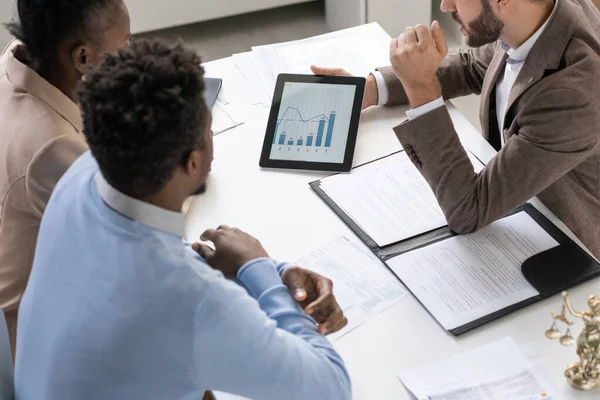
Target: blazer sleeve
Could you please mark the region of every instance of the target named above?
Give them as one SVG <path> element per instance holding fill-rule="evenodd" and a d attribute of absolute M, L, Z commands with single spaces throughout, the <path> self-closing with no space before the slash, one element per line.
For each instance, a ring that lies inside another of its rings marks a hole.
<path fill-rule="evenodd" d="M 495 52 L 496 44 L 493 43 L 477 48 L 462 50 L 449 54 L 443 61 L 438 70 L 437 74 L 442 86 L 443 97 L 447 100 L 471 94 L 480 94 L 482 90 L 484 78 Z M 389 99 L 386 105 L 390 106 L 409 103 L 407 97 L 400 81 L 396 76 L 391 66 L 377 68 L 383 75 L 389 94 Z"/>
<path fill-rule="evenodd" d="M 62 176 L 78 157 L 89 149 L 83 138 L 72 134 L 67 134 L 55 138 L 38 151 L 32 160 L 27 171 L 26 178 L 26 185 L 27 201 L 30 208 L 37 217 L 41 218 L 54 188 Z"/>
<path fill-rule="evenodd" d="M 460 141 L 446 107 L 441 107 L 417 119 L 406 122 L 395 128 L 396 135 L 415 164 L 430 185 L 445 215 L 450 227 L 458 233 L 468 233 L 479 229 L 500 218 L 540 193 L 596 152 L 599 139 L 597 132 L 600 120 L 592 99 L 572 89 L 553 88 L 533 97 L 529 104 L 525 104 L 517 118 L 519 129 L 509 139 L 502 149 L 479 174 L 474 173 L 472 165 Z"/>

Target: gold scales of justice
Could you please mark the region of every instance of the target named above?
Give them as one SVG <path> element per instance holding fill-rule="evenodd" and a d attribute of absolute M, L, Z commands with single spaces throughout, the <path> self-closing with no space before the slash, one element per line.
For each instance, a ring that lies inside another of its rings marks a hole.
<path fill-rule="evenodd" d="M 590 296 L 588 300 L 589 311 L 576 312 L 571 303 L 567 292 L 562 292 L 563 300 L 564 300 L 561 313 L 557 315 L 550 313 L 553 319 L 553 323 L 550 329 L 545 332 L 546 337 L 553 340 L 558 339 L 561 344 L 565 346 L 569 346 L 576 344 L 579 361 L 568 366 L 565 372 L 565 376 L 569 384 L 574 388 L 579 390 L 590 391 L 600 386 L 600 298 L 596 296 Z M 572 336 L 570 328 L 574 323 L 567 319 L 566 310 L 574 317 L 582 320 L 585 326 L 576 341 Z M 567 325 L 567 332 L 563 335 L 559 329 L 556 320 Z"/>

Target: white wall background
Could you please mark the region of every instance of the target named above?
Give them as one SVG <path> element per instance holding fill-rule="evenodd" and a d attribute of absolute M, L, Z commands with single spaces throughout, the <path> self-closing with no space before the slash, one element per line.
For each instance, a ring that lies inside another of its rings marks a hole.
<path fill-rule="evenodd" d="M 13 15 L 13 8 L 15 4 L 16 4 L 14 0 L 0 0 L 0 24 L 3 24 L 10 21 Z M 11 37 L 4 27 L 0 26 L 0 53 L 9 41 L 10 41 Z"/>

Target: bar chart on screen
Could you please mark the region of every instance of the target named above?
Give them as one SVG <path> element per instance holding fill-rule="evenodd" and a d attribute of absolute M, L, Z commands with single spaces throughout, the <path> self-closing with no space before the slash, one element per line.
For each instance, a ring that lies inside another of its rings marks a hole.
<path fill-rule="evenodd" d="M 355 90 L 355 86 L 293 82 L 287 82 L 284 89 L 272 143 L 271 159 L 290 160 L 296 160 L 339 163 L 343 161 L 352 111 Z"/>

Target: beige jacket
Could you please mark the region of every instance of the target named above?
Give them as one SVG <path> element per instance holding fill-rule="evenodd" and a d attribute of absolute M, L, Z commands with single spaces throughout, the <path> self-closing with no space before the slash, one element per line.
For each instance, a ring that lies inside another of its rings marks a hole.
<path fill-rule="evenodd" d="M 0 57 L 0 304 L 6 316 L 14 352 L 16 335 L 18 307 L 30 273 L 41 218 L 54 186 L 66 170 L 87 148 L 82 132 L 82 122 L 78 106 L 59 90 L 18 60 L 13 53 L 19 48 L 16 40 L 6 48 Z"/>
<path fill-rule="evenodd" d="M 480 174 L 475 174 L 461 145 L 446 108 L 441 108 L 395 128 L 396 135 L 433 190 L 453 230 L 463 233 L 480 229 L 536 196 L 568 226 L 596 256 L 600 255 L 600 13 L 590 0 L 558 0 L 557 8 L 543 33 L 529 54 L 511 92 L 503 132 L 506 144 L 498 154 Z M 438 71 L 445 100 L 477 92 L 483 94 L 480 115 L 484 137 L 492 143 L 500 143 L 495 110 L 495 86 L 504 69 L 507 56 L 497 43 L 480 48 L 462 51 L 448 56 Z M 390 104 L 407 103 L 401 84 L 390 68 L 381 68 L 390 92 Z"/>

